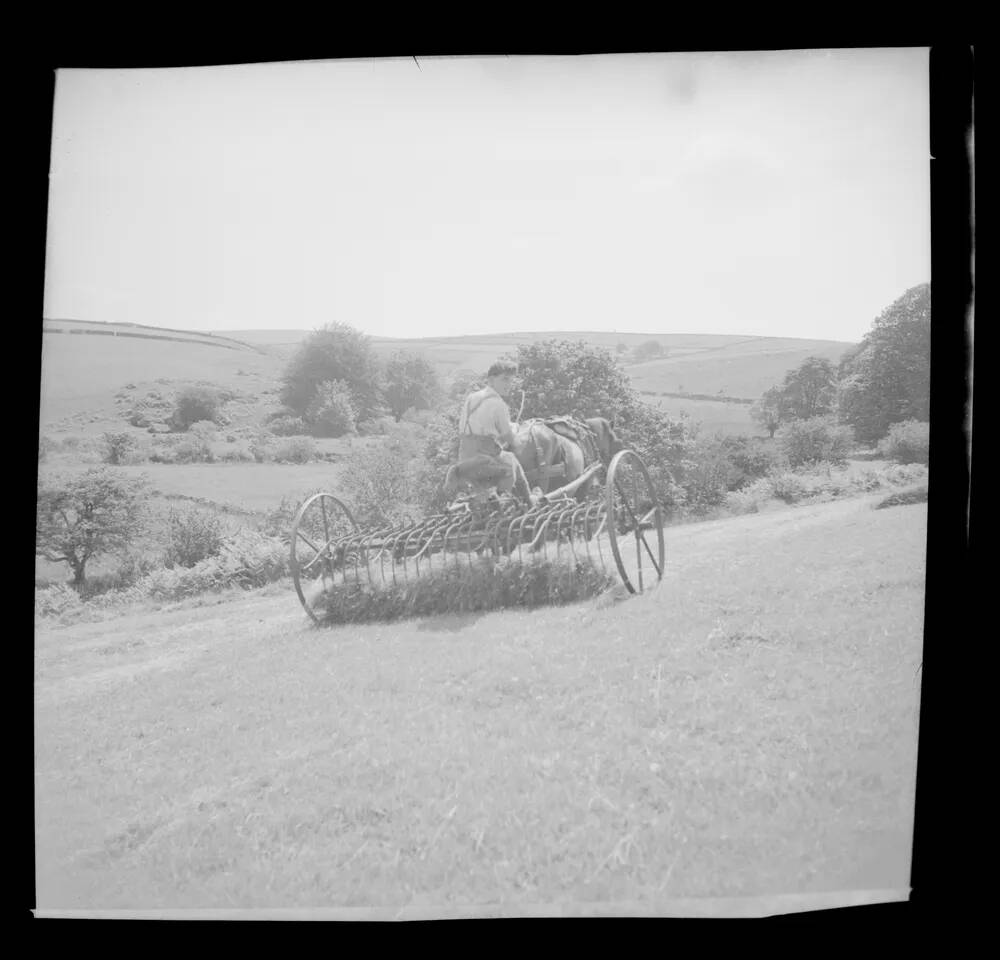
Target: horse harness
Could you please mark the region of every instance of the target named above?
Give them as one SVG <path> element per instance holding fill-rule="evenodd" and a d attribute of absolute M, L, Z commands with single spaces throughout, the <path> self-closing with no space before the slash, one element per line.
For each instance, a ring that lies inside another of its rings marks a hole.
<path fill-rule="evenodd" d="M 533 418 L 527 422 L 529 436 L 532 442 L 536 456 L 537 470 L 526 471 L 526 477 L 531 485 L 550 478 L 565 476 L 566 465 L 563 447 L 559 445 L 551 464 L 545 462 L 544 451 L 535 434 L 536 427 L 545 426 L 560 437 L 567 439 L 579 446 L 584 456 L 584 465 L 588 466 L 601 458 L 594 431 L 589 425 L 572 417 Z"/>

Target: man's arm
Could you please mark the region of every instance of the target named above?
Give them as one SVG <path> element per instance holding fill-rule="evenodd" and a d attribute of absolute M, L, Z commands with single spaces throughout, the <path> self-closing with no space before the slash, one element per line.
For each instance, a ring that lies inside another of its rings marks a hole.
<path fill-rule="evenodd" d="M 509 416 L 509 411 L 506 402 L 502 400 L 495 404 L 496 409 L 495 416 L 495 425 L 499 442 L 505 447 L 510 448 L 513 442 L 513 431 Z"/>

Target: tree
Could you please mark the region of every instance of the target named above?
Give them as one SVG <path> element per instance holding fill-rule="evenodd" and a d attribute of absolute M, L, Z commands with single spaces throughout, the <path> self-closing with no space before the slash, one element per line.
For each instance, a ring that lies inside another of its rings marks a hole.
<path fill-rule="evenodd" d="M 460 405 L 468 394 L 480 389 L 486 385 L 486 378 L 485 373 L 480 374 L 469 370 L 458 370 L 452 377 L 447 390 L 447 398 L 449 406 Z"/>
<path fill-rule="evenodd" d="M 315 435 L 323 437 L 339 437 L 355 431 L 357 416 L 349 385 L 342 381 L 334 381 L 319 383 L 306 410 L 306 419 Z"/>
<path fill-rule="evenodd" d="M 928 421 L 929 416 L 930 372 L 930 283 L 910 288 L 879 315 L 858 349 L 842 361 L 838 398 L 840 418 L 852 425 L 858 440 L 870 443 L 883 438 L 892 424 L 908 420 Z"/>
<path fill-rule="evenodd" d="M 225 397 L 221 391 L 215 388 L 203 386 L 192 386 L 181 391 L 177 398 L 175 407 L 170 418 L 170 422 L 174 429 L 181 431 L 187 430 L 194 423 L 204 421 L 218 422 Z"/>
<path fill-rule="evenodd" d="M 398 423 L 409 408 L 426 409 L 432 408 L 439 398 L 441 389 L 437 374 L 432 364 L 424 356 L 403 351 L 398 351 L 387 361 L 385 369 L 385 399 L 394 418 Z"/>
<path fill-rule="evenodd" d="M 281 401 L 300 415 L 304 415 L 320 384 L 337 379 L 346 383 L 359 419 L 368 419 L 378 414 L 380 405 L 381 371 L 379 362 L 368 337 L 346 324 L 334 322 L 314 332 L 304 340 L 290 360 L 284 373 Z"/>
<path fill-rule="evenodd" d="M 770 439 L 774 437 L 776 431 L 782 423 L 782 409 L 780 388 L 772 387 L 764 393 L 758 401 L 750 407 L 750 417 L 760 426 L 768 431 Z"/>
<path fill-rule="evenodd" d="M 651 339 L 644 342 L 636 346 L 632 353 L 633 362 L 638 363 L 664 356 L 666 352 L 659 341 Z"/>
<path fill-rule="evenodd" d="M 80 587 L 85 581 L 86 564 L 96 555 L 125 551 L 141 530 L 144 518 L 144 492 L 146 485 L 143 479 L 121 477 L 105 468 L 95 468 L 77 476 L 45 478 L 40 482 L 36 510 L 36 555 L 54 562 L 66 562 L 73 571 L 73 584 Z"/>
<path fill-rule="evenodd" d="M 580 417 L 600 416 L 612 419 L 632 409 L 637 401 L 635 393 L 618 359 L 605 349 L 591 346 L 582 340 L 574 341 L 550 339 L 518 347 L 516 358 L 521 386 L 525 393 L 524 418 L 569 415 Z M 521 400 L 512 397 L 511 406 L 515 411 Z"/>
<path fill-rule="evenodd" d="M 778 395 L 779 412 L 782 420 L 809 419 L 827 414 L 833 409 L 836 399 L 836 372 L 831 362 L 825 358 L 815 357 L 808 357 L 795 369 L 786 374 Z"/>

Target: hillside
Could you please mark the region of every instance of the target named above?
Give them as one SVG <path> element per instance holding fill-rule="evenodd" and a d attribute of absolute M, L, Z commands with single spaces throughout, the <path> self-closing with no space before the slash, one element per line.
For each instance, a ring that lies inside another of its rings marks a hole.
<path fill-rule="evenodd" d="M 117 324 L 84 324 L 79 322 L 50 320 L 44 323 L 41 422 L 50 425 L 70 417 L 99 420 L 116 419 L 114 395 L 130 382 L 149 389 L 157 382 L 207 381 L 247 394 L 275 387 L 288 357 L 309 331 L 241 330 L 212 334 Z M 444 380 L 461 370 L 480 372 L 500 356 L 514 354 L 518 345 L 550 338 L 577 339 L 614 351 L 620 343 L 630 348 L 654 338 L 667 352 L 666 358 L 625 366 L 637 390 L 675 416 L 685 412 L 709 428 L 731 433 L 759 432 L 749 417 L 749 403 L 810 355 L 837 360 L 851 344 L 781 338 L 677 334 L 610 333 L 575 332 L 514 333 L 463 337 L 412 339 L 372 338 L 376 351 L 384 357 L 399 349 L 425 354 Z M 744 406 L 717 403 L 707 398 L 721 396 L 744 399 Z"/>
<path fill-rule="evenodd" d="M 564 607 L 318 630 L 310 627 L 288 584 L 204 605 L 185 604 L 113 621 L 37 630 L 35 670 L 36 844 L 38 905 L 52 908 L 379 907 L 411 918 L 480 904 L 487 913 L 574 909 L 671 913 L 685 898 L 728 897 L 731 910 L 760 914 L 783 907 L 783 893 L 832 906 L 861 890 L 877 901 L 907 898 L 916 756 L 926 519 L 924 505 L 873 511 L 869 498 L 668 529 L 666 578 L 657 591 L 619 603 L 607 598 Z"/>
<path fill-rule="evenodd" d="M 111 335 L 114 328 L 110 325 L 103 335 L 74 335 L 62 332 L 52 332 L 46 323 L 42 347 L 40 423 L 46 425 L 82 413 L 115 417 L 114 394 L 130 383 L 150 387 L 158 381 L 205 381 L 246 390 L 255 382 L 270 380 L 280 375 L 283 361 L 250 345 L 227 344 L 223 347 L 205 337 L 177 335 L 177 339 L 156 339 L 135 335 L 133 330 L 126 331 L 127 335 Z M 61 330 L 70 328 L 66 322 L 51 325 Z"/>

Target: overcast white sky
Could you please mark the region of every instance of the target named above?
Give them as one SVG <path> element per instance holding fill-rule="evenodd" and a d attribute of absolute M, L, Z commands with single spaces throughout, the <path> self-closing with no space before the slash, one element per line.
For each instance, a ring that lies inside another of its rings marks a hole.
<path fill-rule="evenodd" d="M 909 287 L 930 280 L 928 52 L 923 49 L 594 56 L 341 61 L 166 69 L 59 71 L 56 84 L 45 300 L 46 317 L 135 322 L 203 330 L 316 327 L 336 318 L 374 335 L 411 337 L 536 330 L 608 330 L 660 333 L 715 333 L 859 340 L 879 312 Z"/>

